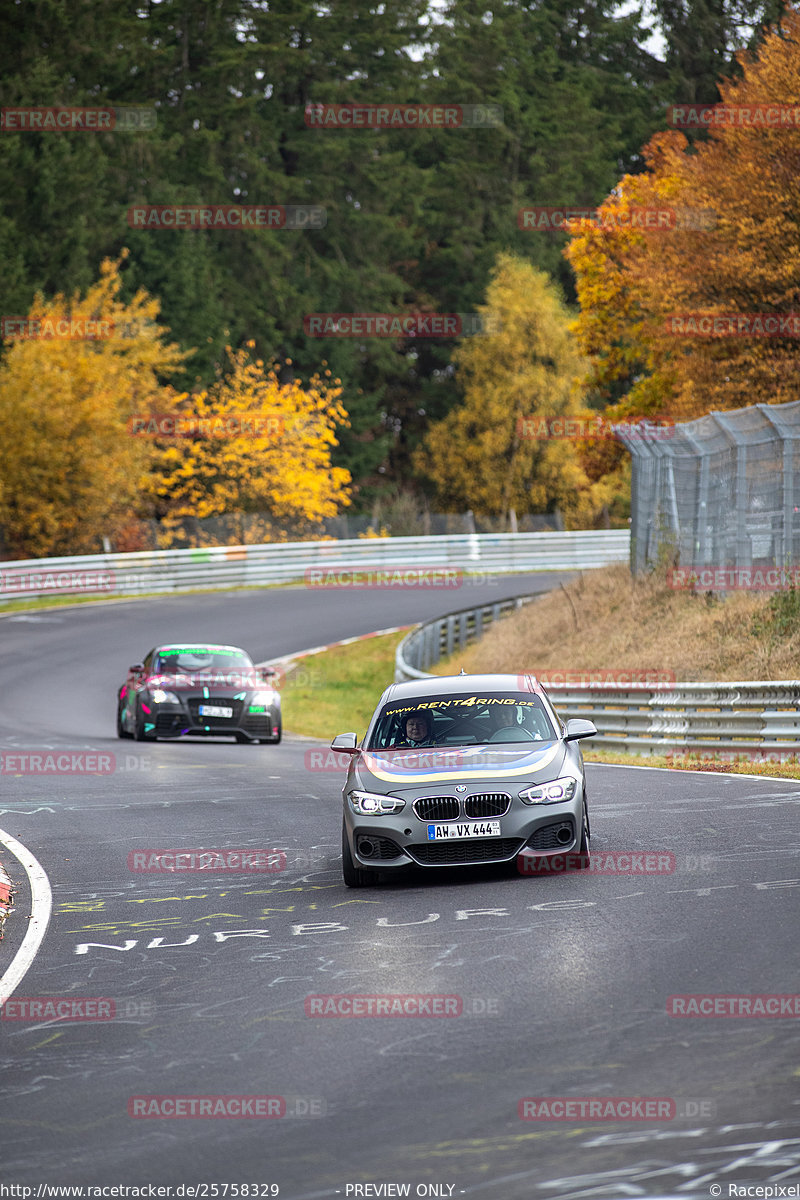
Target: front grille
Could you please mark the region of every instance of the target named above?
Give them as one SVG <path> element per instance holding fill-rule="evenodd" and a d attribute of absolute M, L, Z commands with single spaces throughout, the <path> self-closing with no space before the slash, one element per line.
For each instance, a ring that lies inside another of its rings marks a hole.
<path fill-rule="evenodd" d="M 519 851 L 522 845 L 521 839 L 512 838 L 492 838 L 488 839 L 445 841 L 406 846 L 406 853 L 423 865 L 446 865 L 495 862 L 509 859 Z"/>
<path fill-rule="evenodd" d="M 437 820 L 441 821 L 456 820 L 459 815 L 459 801 L 453 797 L 423 797 L 415 800 L 413 806 L 416 816 L 423 821 Z"/>
<path fill-rule="evenodd" d="M 468 818 L 477 819 L 491 817 L 498 817 L 504 815 L 510 807 L 511 801 L 510 795 L 506 793 L 486 793 L 476 794 L 465 798 L 464 803 L 465 813 Z"/>
<path fill-rule="evenodd" d="M 218 728 L 230 727 L 239 723 L 241 716 L 243 704 L 242 700 L 229 697 L 218 697 L 210 696 L 206 698 L 193 698 L 189 700 L 188 704 L 193 724 Z M 233 717 L 224 717 L 200 715 L 199 708 L 201 704 L 228 708 L 233 710 Z"/>
<path fill-rule="evenodd" d="M 391 859 L 399 857 L 402 852 L 390 838 L 370 836 L 368 840 L 377 848 L 377 852 L 365 857 L 371 860 L 380 859 Z M 361 838 L 357 844 L 358 853 L 361 854 L 360 845 Z"/>
<path fill-rule="evenodd" d="M 570 840 L 574 840 L 574 832 L 572 823 L 561 821 L 539 828 L 529 840 L 527 844 L 529 848 L 537 850 L 563 849 L 570 842 L 564 843 L 557 840 L 557 832 L 562 829 L 568 829 L 571 835 Z"/>

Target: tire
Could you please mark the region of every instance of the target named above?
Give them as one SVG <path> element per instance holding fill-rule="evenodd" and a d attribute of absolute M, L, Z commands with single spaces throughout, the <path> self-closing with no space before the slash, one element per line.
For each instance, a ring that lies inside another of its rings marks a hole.
<path fill-rule="evenodd" d="M 135 741 L 155 741 L 156 737 L 154 733 L 147 733 L 144 729 L 144 716 L 139 705 L 137 704 L 135 726 Z"/>
<path fill-rule="evenodd" d="M 237 733 L 235 736 L 237 742 L 241 743 L 260 744 L 258 743 L 275 744 L 280 743 L 282 734 L 282 725 L 280 715 L 277 722 L 278 731 L 277 736 L 273 736 L 256 738 L 251 738 L 247 735 L 243 733 Z"/>
<path fill-rule="evenodd" d="M 583 868 L 588 867 L 590 856 L 590 829 L 588 811 L 585 798 L 584 797 L 580 846 L 578 852 L 581 859 L 586 861 L 582 863 Z"/>
<path fill-rule="evenodd" d="M 122 710 L 118 705 L 116 723 L 117 737 L 121 739 L 129 739 L 133 736 L 124 728 L 122 721 Z"/>
<path fill-rule="evenodd" d="M 356 867 L 352 857 L 345 827 L 343 823 L 342 834 L 342 868 L 345 885 L 351 888 L 373 886 L 377 881 L 377 872 Z"/>

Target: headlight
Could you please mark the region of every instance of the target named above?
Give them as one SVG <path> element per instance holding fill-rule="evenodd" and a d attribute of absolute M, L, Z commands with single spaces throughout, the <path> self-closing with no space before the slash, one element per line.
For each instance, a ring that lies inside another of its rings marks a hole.
<path fill-rule="evenodd" d="M 403 810 L 406 801 L 396 798 L 355 790 L 348 793 L 348 799 L 353 810 L 360 815 L 371 816 L 384 815 Z"/>
<path fill-rule="evenodd" d="M 577 780 L 571 777 L 566 777 L 542 784 L 530 787 L 519 793 L 520 800 L 529 805 L 556 803 L 572 800 L 577 786 Z"/>
<path fill-rule="evenodd" d="M 250 703 L 254 705 L 265 705 L 274 703 L 277 694 L 272 690 L 263 690 L 254 693 Z"/>
<path fill-rule="evenodd" d="M 151 691 L 151 697 L 154 703 L 159 704 L 168 702 L 177 704 L 180 703 L 178 697 L 175 693 L 158 688 Z"/>

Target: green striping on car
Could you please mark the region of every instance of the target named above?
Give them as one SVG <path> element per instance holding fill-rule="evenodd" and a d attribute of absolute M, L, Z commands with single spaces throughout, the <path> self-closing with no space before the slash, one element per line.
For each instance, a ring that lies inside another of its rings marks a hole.
<path fill-rule="evenodd" d="M 119 737 L 152 741 L 160 738 L 172 740 L 184 737 L 231 737 L 241 743 L 280 742 L 282 735 L 281 695 L 273 683 L 278 671 L 271 667 L 257 668 L 244 650 L 236 646 L 196 643 L 171 643 L 153 648 L 140 663 L 133 664 L 117 695 L 117 733 Z"/>

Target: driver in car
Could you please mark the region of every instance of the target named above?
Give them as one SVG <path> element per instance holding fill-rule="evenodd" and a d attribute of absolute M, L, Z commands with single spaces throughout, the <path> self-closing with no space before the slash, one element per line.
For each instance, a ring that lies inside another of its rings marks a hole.
<path fill-rule="evenodd" d="M 541 735 L 530 728 L 524 717 L 520 720 L 515 705 L 510 707 L 499 709 L 494 718 L 494 727 L 488 741 L 495 742 L 514 742 L 528 740 L 541 740 Z"/>
<path fill-rule="evenodd" d="M 416 711 L 409 714 L 405 719 L 405 738 L 400 740 L 396 745 L 414 747 L 432 745 L 432 721 L 429 713 L 422 711 Z"/>

